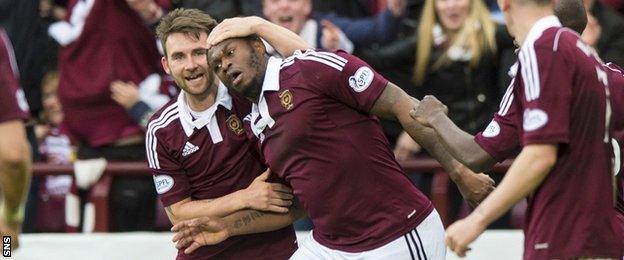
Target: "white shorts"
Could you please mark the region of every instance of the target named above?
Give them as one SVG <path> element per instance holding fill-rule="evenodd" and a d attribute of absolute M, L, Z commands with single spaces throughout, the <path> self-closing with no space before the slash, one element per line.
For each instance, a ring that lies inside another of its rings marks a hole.
<path fill-rule="evenodd" d="M 364 259 L 377 259 L 408 260 L 412 259 L 425 260 L 430 260 L 445 259 L 446 253 L 446 246 L 444 242 L 444 228 L 439 215 L 435 209 L 415 229 L 402 236 L 378 248 L 363 252 L 353 253 L 331 249 L 320 244 L 314 240 L 311 231 L 307 236 L 299 245 L 298 250 L 289 258 L 292 260 L 328 259 L 343 259 L 347 260 Z"/>

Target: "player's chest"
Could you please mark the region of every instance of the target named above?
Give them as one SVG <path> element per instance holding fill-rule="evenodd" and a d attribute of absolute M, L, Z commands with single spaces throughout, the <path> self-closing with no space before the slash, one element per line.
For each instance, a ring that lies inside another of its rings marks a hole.
<path fill-rule="evenodd" d="M 195 129 L 193 133 L 179 141 L 176 146 L 175 156 L 177 160 L 183 168 L 187 169 L 191 172 L 195 172 L 207 170 L 214 168 L 220 162 L 226 162 L 241 156 L 239 153 L 244 153 L 250 145 L 244 131 L 242 122 L 237 115 L 231 114 L 223 118 L 218 124 L 219 128 L 219 132 L 211 131 L 206 127 L 199 129 Z M 219 137 L 214 135 L 219 134 Z"/>
<path fill-rule="evenodd" d="M 252 132 L 258 138 L 260 146 L 291 145 L 306 138 L 314 129 L 315 125 L 321 124 L 325 121 L 324 98 L 305 90 L 293 88 L 284 90 L 266 93 L 259 103 L 252 108 L 252 113 L 249 115 Z"/>

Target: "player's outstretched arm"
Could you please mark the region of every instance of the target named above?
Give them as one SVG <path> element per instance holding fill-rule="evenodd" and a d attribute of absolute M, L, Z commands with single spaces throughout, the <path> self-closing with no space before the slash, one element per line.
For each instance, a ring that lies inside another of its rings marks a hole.
<path fill-rule="evenodd" d="M 462 194 L 469 203 L 474 206 L 484 199 L 494 188 L 494 181 L 488 176 L 482 173 L 478 174 L 471 171 L 452 157 L 441 142 L 433 129 L 424 126 L 410 117 L 409 111 L 420 104 L 418 100 L 408 95 L 401 89 L 392 83 L 390 81 L 379 98 L 378 98 L 370 112 L 375 115 L 392 120 L 398 120 L 406 132 L 432 155 L 437 160 L 438 160 L 449 174 L 452 180 L 456 183 Z"/>
<path fill-rule="evenodd" d="M 184 199 L 165 208 L 170 220 L 174 224 L 181 221 L 205 216 L 208 217 L 224 217 L 240 210 L 248 209 L 252 209 L 278 213 L 287 213 L 292 203 L 293 196 L 291 189 L 282 184 L 265 182 L 271 172 L 268 170 L 253 180 L 248 188 L 237 191 L 215 199 L 195 200 L 188 198 Z"/>
<path fill-rule="evenodd" d="M 230 38 L 243 37 L 255 34 L 267 41 L 270 45 L 274 47 L 277 52 L 286 57 L 291 55 L 297 50 L 303 50 L 311 48 L 303 39 L 293 32 L 285 28 L 270 22 L 262 18 L 255 16 L 239 17 L 226 19 L 214 28 L 208 37 L 207 42 L 207 49 L 226 39 Z"/>
<path fill-rule="evenodd" d="M 13 246 L 15 250 L 19 245 L 19 241 L 17 237 L 19 235 L 22 222 L 24 215 L 24 207 L 26 192 L 29 186 L 31 175 L 31 156 L 30 147 L 28 144 L 23 123 L 19 120 L 0 123 L 0 191 L 2 194 L 2 203 L 0 210 L 0 233 L 3 235 L 8 235 L 12 236 Z"/>
<path fill-rule="evenodd" d="M 201 246 L 218 244 L 230 237 L 240 235 L 273 231 L 288 226 L 301 217 L 305 216 L 305 212 L 300 204 L 296 202 L 288 213 L 281 214 L 250 210 L 245 210 L 237 212 L 223 218 L 218 218 L 202 217 L 180 222 L 171 229 L 175 234 L 172 240 L 176 243 L 176 248 L 180 249 L 185 248 L 184 252 L 187 254 L 191 253 Z"/>
<path fill-rule="evenodd" d="M 446 232 L 446 242 L 450 249 L 460 256 L 464 257 L 469 244 L 475 240 L 487 227 L 488 225 L 507 211 L 516 203 L 521 199 L 525 197 L 540 185 L 556 162 L 557 158 L 557 146 L 549 144 L 548 145 L 540 144 L 538 145 L 529 145 L 525 147 L 515 160 L 497 189 L 489 196 L 467 217 L 449 226 Z"/>
<path fill-rule="evenodd" d="M 481 172 L 490 170 L 495 165 L 496 161 L 482 148 L 475 141 L 473 136 L 460 129 L 457 125 L 448 118 L 447 113 L 447 107 L 433 96 L 425 96 L 414 109 L 409 114 L 422 125 L 430 127 L 435 130 L 440 140 L 455 159 L 468 167 L 475 172 Z"/>

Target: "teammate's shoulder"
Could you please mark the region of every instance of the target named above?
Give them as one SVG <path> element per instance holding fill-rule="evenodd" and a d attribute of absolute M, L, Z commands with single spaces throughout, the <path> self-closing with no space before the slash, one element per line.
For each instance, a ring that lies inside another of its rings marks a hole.
<path fill-rule="evenodd" d="M 298 50 L 291 56 L 285 58 L 282 62 L 281 68 L 283 69 L 291 66 L 292 65 L 297 65 L 294 67 L 302 67 L 308 69 L 312 69 L 319 68 L 317 69 L 332 68 L 341 71 L 345 65 L 352 56 L 344 51 L 330 52 L 319 50 L 308 49 L 304 51 Z"/>
<path fill-rule="evenodd" d="M 580 35 L 576 32 L 566 27 L 552 27 L 545 30 L 540 37 L 535 40 L 533 44 L 535 48 L 544 48 L 549 49 L 555 52 L 568 49 L 575 46 L 577 41 L 580 39 Z"/>

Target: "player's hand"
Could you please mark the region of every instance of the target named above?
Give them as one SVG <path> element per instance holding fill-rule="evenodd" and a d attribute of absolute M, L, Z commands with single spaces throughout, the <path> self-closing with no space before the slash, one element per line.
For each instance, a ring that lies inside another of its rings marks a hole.
<path fill-rule="evenodd" d="M 242 191 L 243 201 L 245 201 L 244 208 L 253 209 L 263 211 L 269 211 L 279 213 L 286 213 L 292 204 L 292 200 L 294 197 L 292 194 L 292 189 L 282 184 L 276 183 L 270 183 L 266 181 L 270 174 L 270 169 L 254 179 L 250 186 Z"/>
<path fill-rule="evenodd" d="M 461 174 L 459 180 L 454 180 L 460 192 L 469 205 L 474 209 L 480 203 L 493 191 L 495 187 L 494 185 L 495 183 L 493 179 L 487 175 L 482 173 L 475 173 L 466 168 L 465 169 L 465 173 Z"/>
<path fill-rule="evenodd" d="M 414 158 L 414 155 L 421 151 L 421 146 L 409 136 L 406 132 L 402 132 L 398 138 L 394 149 L 394 153 L 396 160 L 403 161 Z"/>
<path fill-rule="evenodd" d="M 446 245 L 450 248 L 449 249 L 459 256 L 464 257 L 466 256 L 466 252 L 470 250 L 469 246 L 485 229 L 487 225 L 483 224 L 482 222 L 477 220 L 477 217 L 474 212 L 466 218 L 457 221 L 447 228 L 445 238 Z"/>
<path fill-rule="evenodd" d="M 111 98 L 122 106 L 127 110 L 128 110 L 139 101 L 140 97 L 138 87 L 134 83 L 130 82 L 115 81 L 110 84 Z"/>
<path fill-rule="evenodd" d="M 410 111 L 410 116 L 424 126 L 431 127 L 433 121 L 440 116 L 444 116 L 448 113 L 448 109 L 446 105 L 445 105 L 433 96 L 427 95 L 419 102 L 418 106 Z"/>
<path fill-rule="evenodd" d="M 208 36 L 207 41 L 206 49 L 209 49 L 213 46 L 225 40 L 230 38 L 243 37 L 251 35 L 256 33 L 255 26 L 267 21 L 257 16 L 251 16 L 249 17 L 239 17 L 229 18 L 224 20 L 215 27 Z"/>
<path fill-rule="evenodd" d="M 176 232 L 172 240 L 172 241 L 176 243 L 176 248 L 181 249 L 185 248 L 184 253 L 187 254 L 191 253 L 201 246 L 217 244 L 229 238 L 230 234 L 226 224 L 222 219 L 219 218 L 203 217 L 182 221 L 172 227 L 171 231 Z"/>
<path fill-rule="evenodd" d="M 407 0 L 388 0 L 387 3 L 387 8 L 390 10 L 394 17 L 398 17 L 397 18 L 403 15 L 406 9 L 407 4 Z"/>
<path fill-rule="evenodd" d="M 323 49 L 329 51 L 336 51 L 339 49 L 340 41 L 340 29 L 334 25 L 334 24 L 327 20 L 322 20 L 320 23 L 322 27 L 321 45 Z"/>

